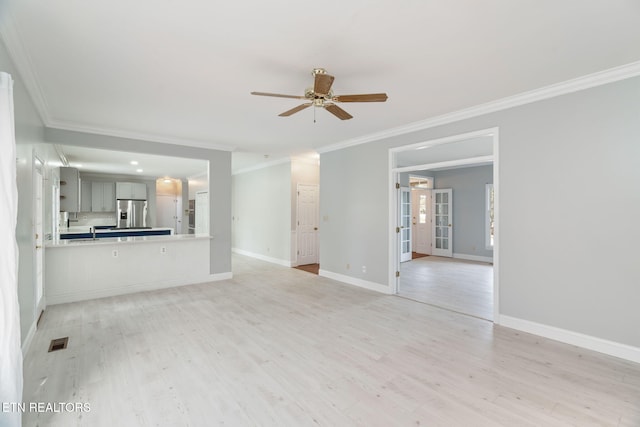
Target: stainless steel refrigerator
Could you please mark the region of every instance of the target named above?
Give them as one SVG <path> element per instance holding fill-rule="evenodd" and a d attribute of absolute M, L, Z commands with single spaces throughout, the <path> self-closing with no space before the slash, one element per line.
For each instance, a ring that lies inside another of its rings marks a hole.
<path fill-rule="evenodd" d="M 147 200 L 135 200 L 117 199 L 117 228 L 144 228 L 148 225 L 146 223 L 147 217 Z"/>

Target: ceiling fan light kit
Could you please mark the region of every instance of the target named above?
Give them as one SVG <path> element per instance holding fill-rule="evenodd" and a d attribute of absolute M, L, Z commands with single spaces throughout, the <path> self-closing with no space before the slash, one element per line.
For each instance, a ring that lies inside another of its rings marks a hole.
<path fill-rule="evenodd" d="M 314 68 L 311 73 L 314 78 L 314 86 L 306 89 L 304 96 L 288 95 L 274 93 L 260 92 L 251 92 L 252 95 L 299 99 L 304 99 L 310 101 L 295 107 L 278 115 L 282 117 L 286 117 L 312 106 L 325 109 L 332 114 L 342 120 L 347 120 L 353 118 L 350 114 L 336 104 L 336 102 L 385 102 L 388 98 L 386 93 L 360 94 L 346 95 L 334 95 L 331 89 L 335 77 L 328 74 L 324 68 Z"/>

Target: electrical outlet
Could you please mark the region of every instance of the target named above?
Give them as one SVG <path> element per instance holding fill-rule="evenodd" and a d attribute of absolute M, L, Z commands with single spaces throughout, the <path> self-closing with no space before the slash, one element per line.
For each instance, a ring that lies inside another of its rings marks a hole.
<path fill-rule="evenodd" d="M 366 266 L 363 265 L 362 268 L 362 273 L 366 273 Z"/>
<path fill-rule="evenodd" d="M 112 252 L 112 256 L 115 258 L 119 257 L 118 256 L 118 250 L 113 250 Z"/>
<path fill-rule="evenodd" d="M 349 270 L 350 269 L 350 265 L 348 262 L 346 265 L 346 269 Z"/>
<path fill-rule="evenodd" d="M 167 253 L 166 247 L 160 247 L 160 252 L 163 256 L 164 255 Z"/>

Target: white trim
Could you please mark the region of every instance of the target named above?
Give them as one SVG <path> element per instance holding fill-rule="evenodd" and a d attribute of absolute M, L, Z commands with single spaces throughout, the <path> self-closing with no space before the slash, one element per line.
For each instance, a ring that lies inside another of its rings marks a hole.
<path fill-rule="evenodd" d="M 268 262 L 286 267 L 292 267 L 293 263 L 289 260 L 284 260 L 267 256 L 260 254 L 236 248 L 232 248 L 232 252 L 242 255 L 251 257 L 260 260 Z"/>
<path fill-rule="evenodd" d="M 602 353 L 637 363 L 640 363 L 640 348 L 627 345 L 576 332 L 534 322 L 509 316 L 500 315 L 500 323 L 502 326 L 540 336 L 572 345 Z"/>
<path fill-rule="evenodd" d="M 232 172 L 232 175 L 236 175 L 250 172 L 270 167 L 291 162 L 291 158 L 287 157 L 288 158 L 284 158 L 273 160 L 268 162 L 260 163 L 260 164 L 244 168 Z"/>
<path fill-rule="evenodd" d="M 37 329 L 37 318 L 32 324 L 29 329 L 22 343 L 21 349 L 23 358 L 24 359 L 30 348 Z"/>
<path fill-rule="evenodd" d="M 145 283 L 141 283 L 112 288 L 89 290 L 84 290 L 53 295 L 48 295 L 48 305 L 53 305 L 72 302 L 123 295 L 140 292 L 157 290 L 169 288 L 199 284 L 231 279 L 232 272 L 210 274 L 199 278 L 189 279 L 176 279 L 164 281 Z"/>
<path fill-rule="evenodd" d="M 319 269 L 319 276 L 324 277 L 347 284 L 352 285 L 374 291 L 385 294 L 391 294 L 389 287 L 381 284 L 345 275 L 325 270 Z"/>
<path fill-rule="evenodd" d="M 139 140 L 223 151 L 234 151 L 236 147 L 223 144 L 217 144 L 206 141 L 156 135 L 142 132 L 133 132 L 107 128 L 89 126 L 71 122 L 53 119 L 49 114 L 48 104 L 31 60 L 23 46 L 16 26 L 10 16 L 4 16 L 4 25 L 0 25 L 0 34 L 5 42 L 7 49 L 38 112 L 42 121 L 46 127 L 57 129 L 82 132 Z"/>
<path fill-rule="evenodd" d="M 421 170 L 433 170 L 437 169 L 470 166 L 479 166 L 485 164 L 489 164 L 493 163 L 493 158 L 492 154 L 487 156 L 482 156 L 434 163 L 410 166 L 403 167 L 394 169 L 395 172 L 400 173 Z"/>
<path fill-rule="evenodd" d="M 498 127 L 494 127 L 468 132 L 448 136 L 410 144 L 390 148 L 389 150 L 394 153 L 399 152 L 430 148 L 440 145 L 456 142 L 491 136 L 497 131 Z"/>
<path fill-rule="evenodd" d="M 607 84 L 634 77 L 640 76 L 640 61 L 609 69 L 511 96 L 479 105 L 389 129 L 321 147 L 315 149 L 321 154 L 375 141 L 423 130 L 515 107 Z"/>
<path fill-rule="evenodd" d="M 39 84 L 32 62 L 23 45 L 18 30 L 9 13 L 5 12 L 0 25 L 0 37 L 4 40 L 6 48 L 17 69 L 19 74 L 34 105 L 43 123 L 48 124 L 51 120 L 48 112 L 47 103 L 42 88 Z"/>
<path fill-rule="evenodd" d="M 396 157 L 394 152 L 390 150 L 388 155 L 389 175 L 388 190 L 389 188 L 388 211 L 389 224 L 388 229 L 389 234 L 388 238 L 389 246 L 388 254 L 389 258 L 388 285 L 388 290 L 390 294 L 397 294 L 399 289 L 399 279 L 395 273 L 400 271 L 400 250 L 396 228 L 398 225 L 398 211 L 399 197 L 396 185 L 400 181 L 398 173 L 394 171 L 396 164 Z"/>
<path fill-rule="evenodd" d="M 218 273 L 210 274 L 209 277 L 208 281 L 216 281 L 229 280 L 233 278 L 233 273 L 231 272 L 226 272 L 222 273 Z M 205 282 L 200 282 L 203 283 Z"/>
<path fill-rule="evenodd" d="M 494 271 L 493 278 L 494 285 L 493 294 L 494 299 L 493 304 L 494 309 L 493 318 L 494 324 L 500 324 L 500 305 L 499 264 L 499 229 L 500 225 L 499 216 L 499 202 L 500 198 L 499 183 L 499 146 L 500 132 L 498 128 L 495 128 L 493 134 L 493 152 L 494 160 L 493 175 L 494 197 L 494 235 L 493 258 L 493 267 Z"/>
<path fill-rule="evenodd" d="M 453 257 L 454 259 L 458 259 L 472 261 L 484 262 L 489 263 L 493 263 L 493 258 L 491 257 L 473 255 L 458 253 L 453 253 Z"/>
<path fill-rule="evenodd" d="M 106 128 L 94 126 L 90 126 L 64 121 L 50 119 L 45 123 L 47 127 L 53 129 L 71 131 L 123 138 L 137 140 L 183 146 L 222 151 L 235 151 L 237 147 L 223 144 L 217 144 L 212 142 L 165 136 L 143 132 L 137 132 Z"/>

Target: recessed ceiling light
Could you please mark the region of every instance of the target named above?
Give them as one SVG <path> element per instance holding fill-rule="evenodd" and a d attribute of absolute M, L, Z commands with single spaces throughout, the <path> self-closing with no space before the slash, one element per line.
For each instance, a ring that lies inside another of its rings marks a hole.
<path fill-rule="evenodd" d="M 136 169 L 136 172 L 140 173 L 143 172 L 143 169 Z"/>
<path fill-rule="evenodd" d="M 133 160 L 133 161 L 130 162 L 131 165 L 138 165 L 138 161 Z"/>
<path fill-rule="evenodd" d="M 164 183 L 171 183 L 172 181 L 171 179 L 167 178 L 165 178 L 164 181 Z"/>
<path fill-rule="evenodd" d="M 82 168 L 84 166 L 81 164 L 76 164 L 75 166 L 78 168 Z"/>

